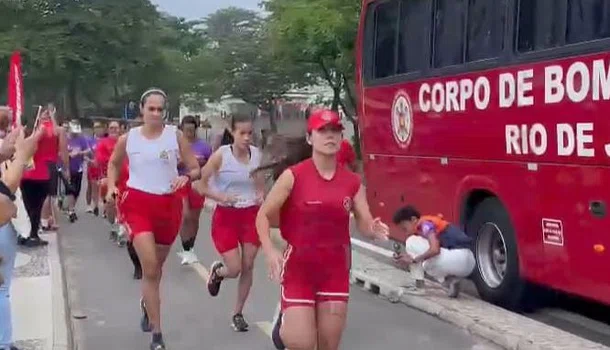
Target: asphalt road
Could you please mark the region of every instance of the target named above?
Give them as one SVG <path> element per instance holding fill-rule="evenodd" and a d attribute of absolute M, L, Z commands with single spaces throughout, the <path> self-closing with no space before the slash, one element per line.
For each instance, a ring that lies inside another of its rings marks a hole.
<path fill-rule="evenodd" d="M 164 335 L 168 349 L 191 350 L 273 349 L 267 331 L 279 297 L 278 287 L 267 280 L 263 258 L 259 256 L 256 266 L 254 287 L 244 313 L 251 326 L 249 333 L 234 333 L 229 325 L 235 296 L 235 282 L 224 282 L 219 298 L 210 298 L 205 287 L 207 268 L 218 257 L 210 241 L 208 214 L 203 214 L 196 251 L 203 264 L 191 266 L 181 266 L 177 254 L 180 246 L 176 245 L 166 264 L 162 289 L 162 315 Z M 80 350 L 133 349 L 148 349 L 149 336 L 139 332 L 139 284 L 131 279 L 131 265 L 125 249 L 119 248 L 108 240 L 108 227 L 101 218 L 81 213 L 80 220 L 73 224 L 66 224 L 60 229 L 63 259 L 67 267 L 66 275 L 77 299 L 71 310 L 72 315 L 79 317 L 76 336 L 82 339 Z M 343 339 L 342 349 L 356 350 L 385 349 L 435 350 L 455 349 L 489 350 L 497 348 L 449 324 L 400 304 L 392 304 L 354 286 L 351 293 L 349 320 Z"/>

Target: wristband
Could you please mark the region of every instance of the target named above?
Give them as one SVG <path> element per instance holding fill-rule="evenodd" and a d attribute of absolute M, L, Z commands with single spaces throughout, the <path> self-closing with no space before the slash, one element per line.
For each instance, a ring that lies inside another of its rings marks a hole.
<path fill-rule="evenodd" d="M 0 181 L 0 193 L 6 195 L 10 200 L 14 202 L 16 199 L 15 195 L 10 190 L 3 181 Z"/>

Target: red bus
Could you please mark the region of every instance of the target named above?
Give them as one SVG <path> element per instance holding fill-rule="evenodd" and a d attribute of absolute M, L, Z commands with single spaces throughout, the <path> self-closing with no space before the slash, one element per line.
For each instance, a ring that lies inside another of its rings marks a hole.
<path fill-rule="evenodd" d="M 464 228 L 475 240 L 473 247 L 477 261 L 473 279 L 483 299 L 503 306 L 518 307 L 528 284 L 537 284 L 610 305 L 610 219 L 607 212 L 610 201 L 610 0 L 364 0 L 357 45 L 357 86 L 359 97 L 358 109 L 368 198 L 373 212 L 389 222 L 395 208 L 410 202 L 426 214 L 441 213 Z M 395 231 L 393 238 L 404 239 Z"/>

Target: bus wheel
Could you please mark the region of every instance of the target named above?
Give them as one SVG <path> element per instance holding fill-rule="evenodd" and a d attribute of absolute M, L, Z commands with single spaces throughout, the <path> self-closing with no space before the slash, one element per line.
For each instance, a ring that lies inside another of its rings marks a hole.
<path fill-rule="evenodd" d="M 491 303 L 513 309 L 519 308 L 525 286 L 520 276 L 517 244 L 515 236 L 515 232 L 509 217 L 500 200 L 494 196 L 485 199 L 477 206 L 471 219 L 467 225 L 467 232 L 475 239 L 474 252 L 477 263 L 477 267 L 473 274 L 473 280 L 482 299 Z"/>

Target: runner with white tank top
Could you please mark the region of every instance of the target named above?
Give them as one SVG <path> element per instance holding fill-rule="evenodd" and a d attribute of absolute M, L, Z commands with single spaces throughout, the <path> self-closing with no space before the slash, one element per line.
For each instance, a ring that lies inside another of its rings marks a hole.
<path fill-rule="evenodd" d="M 223 279 L 228 278 L 232 279 L 239 278 L 237 302 L 235 306 L 231 325 L 235 331 L 244 332 L 250 327 L 243 317 L 243 309 L 252 284 L 254 262 L 260 245 L 255 226 L 255 220 L 263 195 L 263 180 L 261 176 L 253 177 L 251 173 L 261 165 L 261 154 L 259 149 L 251 145 L 253 130 L 252 120 L 247 117 L 233 117 L 231 121 L 232 144 L 222 146 L 212 155 L 202 170 L 202 179 L 198 184 L 198 189 L 201 194 L 216 201 L 217 205 L 212 218 L 211 235 L 215 246 L 224 261 L 215 261 L 210 269 L 210 277 L 208 281 L 208 289 L 211 296 L 217 296 Z"/>
<path fill-rule="evenodd" d="M 199 165 L 188 143 L 175 126 L 164 125 L 164 113 L 167 96 L 160 89 L 150 89 L 142 95 L 140 108 L 143 115 L 143 125 L 132 129 L 126 134 L 119 138 L 110 161 L 108 171 L 108 201 L 114 201 L 117 193 L 116 187 L 120 168 L 126 156 L 129 164 L 129 176 L 127 187 L 120 199 L 123 220 L 142 267 L 142 297 L 140 304 L 142 315 L 140 326 L 143 332 L 152 332 L 152 340 L 149 350 L 164 350 L 165 346 L 161 332 L 159 289 L 163 265 L 180 228 L 182 216 L 182 196 L 180 190 L 191 181 L 199 179 L 200 175 Z M 183 175 L 179 175 L 177 168 L 179 157 L 188 169 Z"/>

